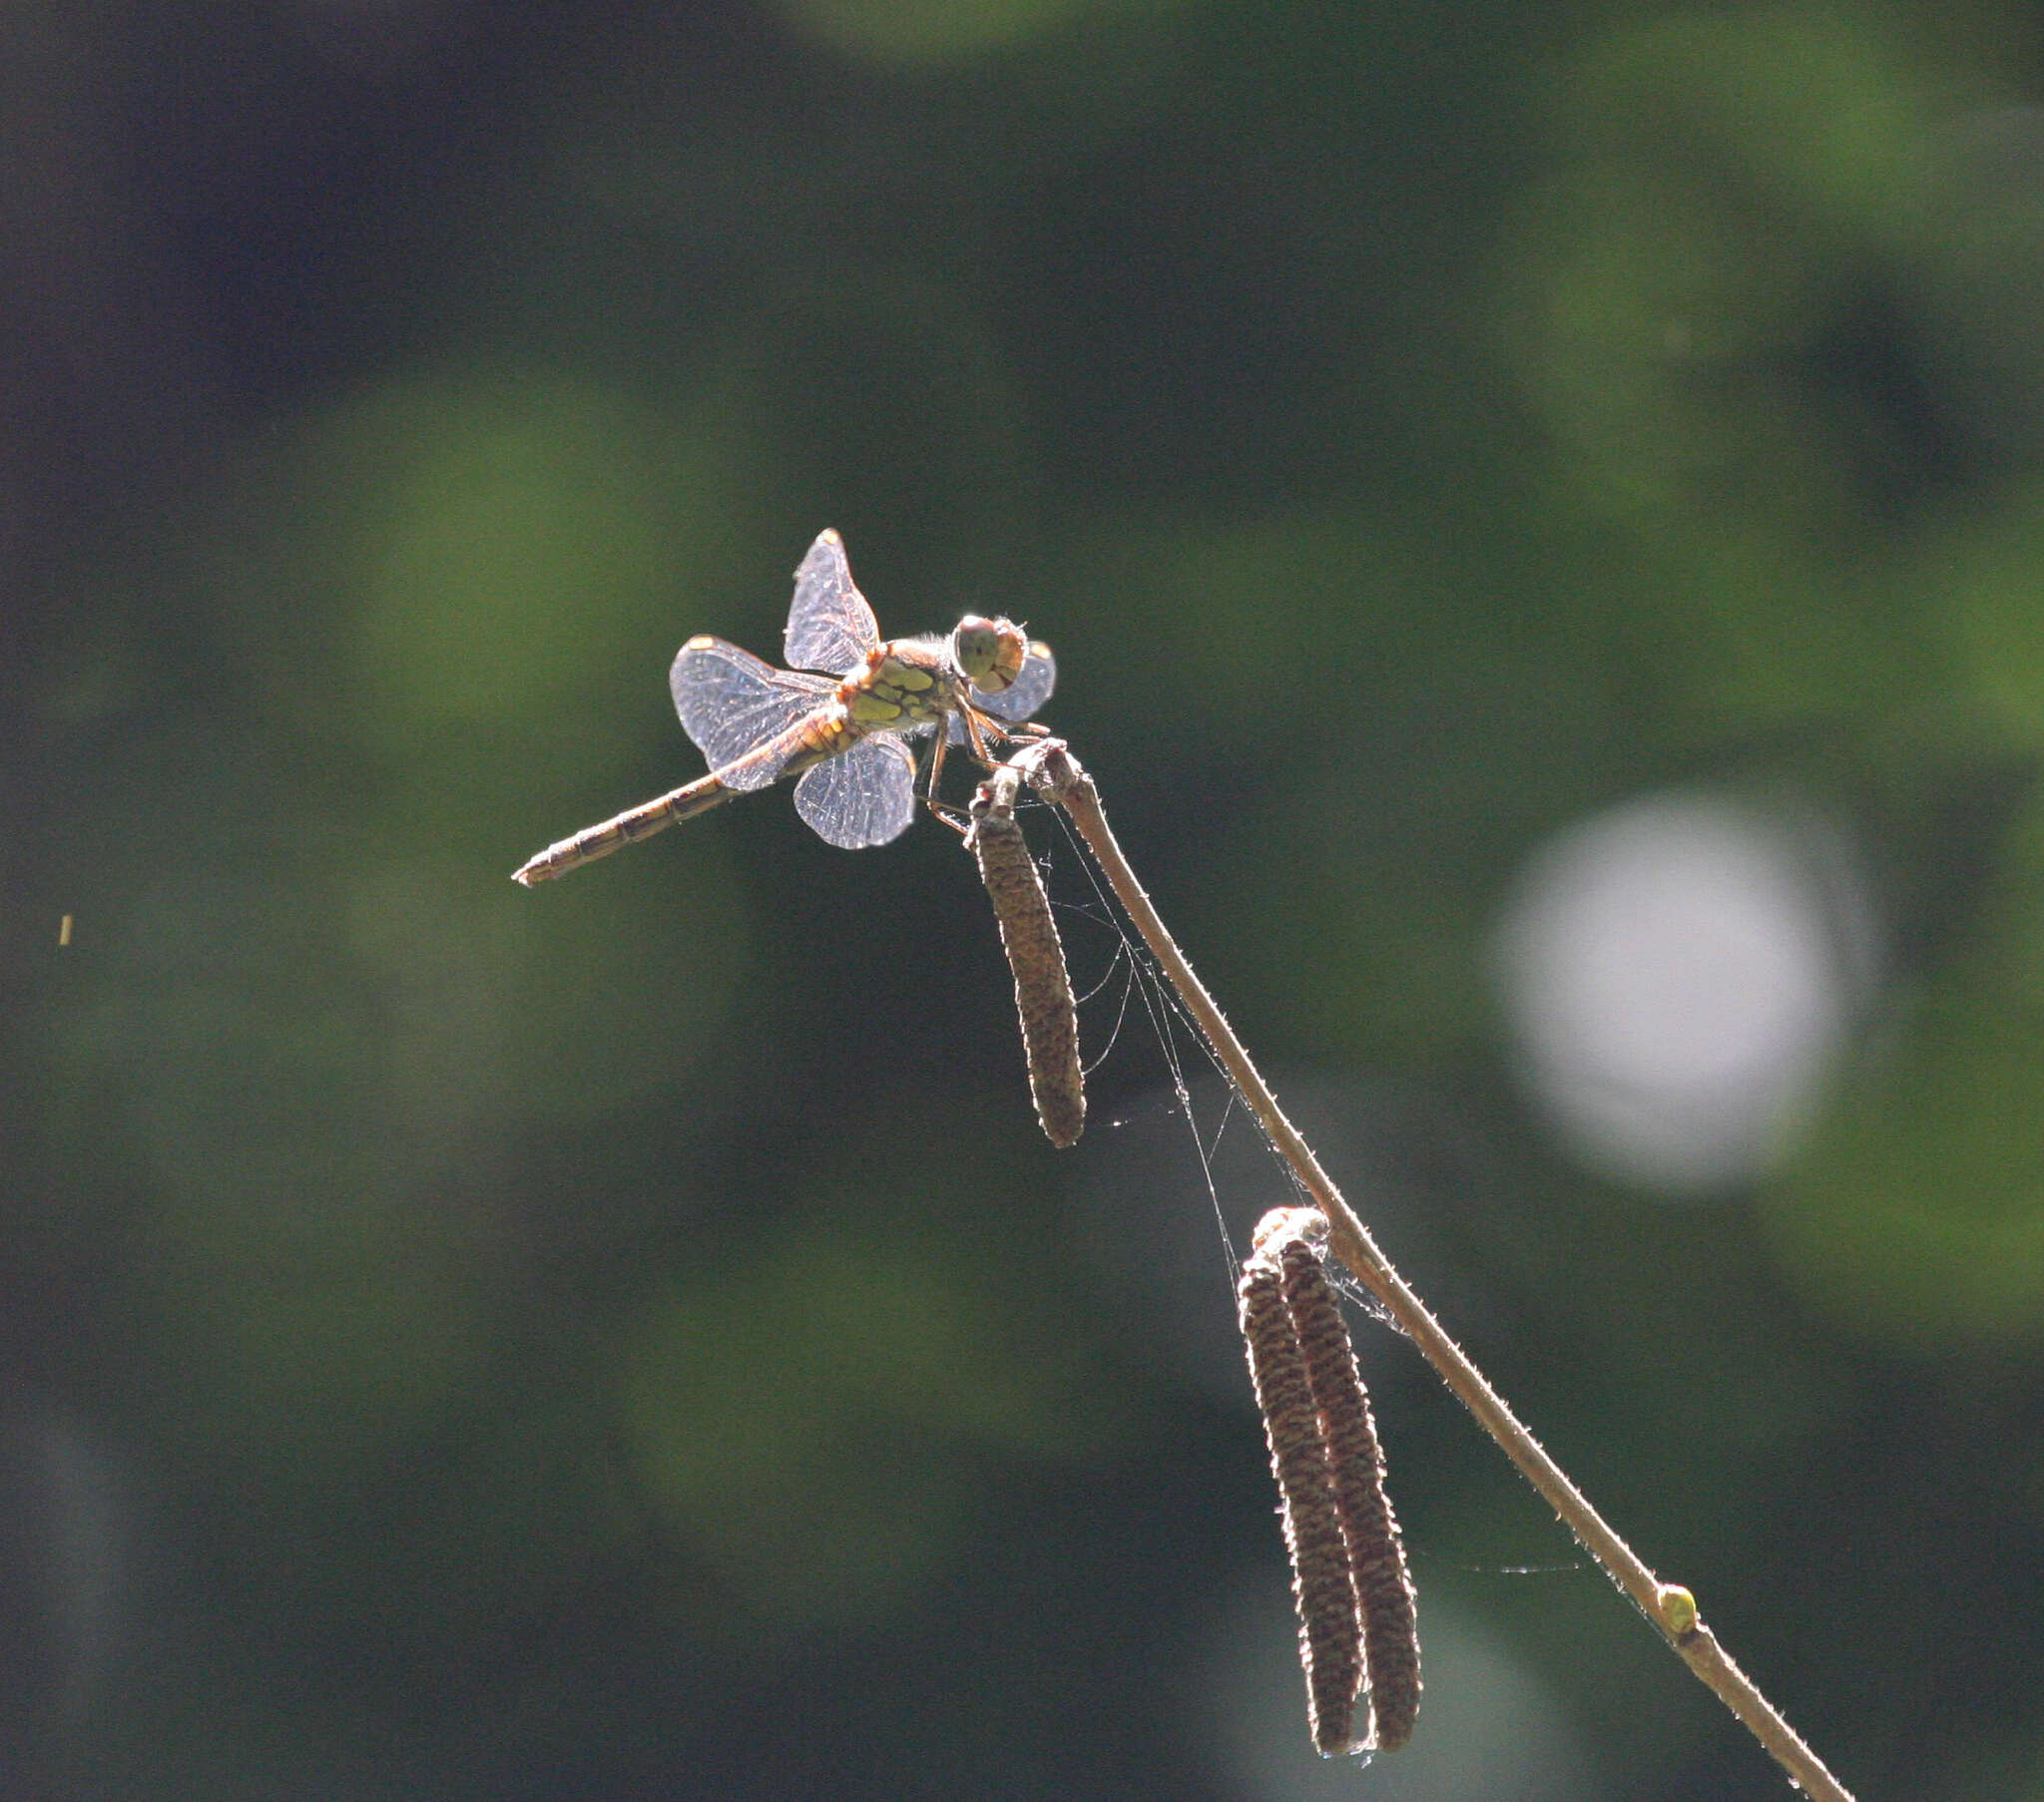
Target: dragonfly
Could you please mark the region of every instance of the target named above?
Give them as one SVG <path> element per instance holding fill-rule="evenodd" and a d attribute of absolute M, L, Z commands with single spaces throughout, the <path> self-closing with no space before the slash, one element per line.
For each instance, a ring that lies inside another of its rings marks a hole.
<path fill-rule="evenodd" d="M 799 773 L 793 796 L 796 812 L 825 842 L 848 849 L 886 844 L 906 830 L 916 812 L 916 758 L 907 740 L 931 735 L 924 796 L 932 810 L 945 818 L 936 793 L 948 746 L 965 745 L 982 764 L 991 764 L 990 743 L 1028 735 L 1025 723 L 1053 692 L 1056 671 L 1050 650 L 1007 619 L 966 615 L 950 633 L 882 641 L 873 611 L 852 580 L 841 537 L 827 528 L 813 542 L 798 568 L 784 638 L 785 670 L 716 637 L 700 635 L 684 644 L 671 667 L 670 687 L 682 725 L 711 765 L 709 774 L 548 846 L 513 874 L 526 887 L 547 881 L 736 797 Z"/>

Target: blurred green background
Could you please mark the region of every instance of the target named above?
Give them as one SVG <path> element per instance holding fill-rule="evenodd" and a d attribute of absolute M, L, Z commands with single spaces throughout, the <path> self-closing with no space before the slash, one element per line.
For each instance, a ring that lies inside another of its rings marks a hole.
<path fill-rule="evenodd" d="M 2044 1797 L 2033 1609 L 2044 1514 L 2044 48 L 2035 9 L 1995 3 L 1657 8 L 1079 0 L 772 0 L 687 5 L 291 0 L 259 7 L 26 3 L 0 17 L 0 545 L 5 1053 L 0 1181 L 0 1796 L 27 1798 L 1074 1798 L 1708 1799 L 1786 1796 L 1784 1780 L 1603 1581 L 1393 1333 L 1357 1322 L 1420 1590 L 1428 1695 L 1412 1750 L 1364 1769 L 1310 1757 L 1272 1492 L 1237 1348 L 1224 1241 L 1286 1191 L 1209 1079 L 1193 1087 L 1215 1194 L 1080 857 L 1036 812 L 1099 1066 L 1087 1138 L 1054 1155 L 1031 1122 L 993 922 L 953 837 L 927 821 L 883 851 L 830 850 L 771 792 L 532 894 L 505 878 L 534 849 L 699 771 L 663 690 L 676 645 L 705 630 L 775 655 L 794 562 L 832 524 L 889 632 L 1003 610 L 1058 648 L 1054 704 L 1164 912 L 1388 1249 L 1560 1458 L 1863 1797 Z"/>

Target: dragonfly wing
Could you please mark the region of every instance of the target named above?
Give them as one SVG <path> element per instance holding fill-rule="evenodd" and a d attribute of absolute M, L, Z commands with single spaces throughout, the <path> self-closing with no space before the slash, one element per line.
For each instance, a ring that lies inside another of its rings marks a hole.
<path fill-rule="evenodd" d="M 749 790 L 766 786 L 778 776 L 786 758 L 741 762 L 748 754 L 773 742 L 821 706 L 836 684 L 820 676 L 776 670 L 759 658 L 724 641 L 706 636 L 693 639 L 680 650 L 671 671 L 671 690 L 683 727 L 730 788 Z"/>
<path fill-rule="evenodd" d="M 784 635 L 785 661 L 794 669 L 823 671 L 842 676 L 857 667 L 880 641 L 877 622 L 868 603 L 853 584 L 841 540 L 833 528 L 818 535 L 795 573 L 795 590 Z"/>
<path fill-rule="evenodd" d="M 887 843 L 906 829 L 914 815 L 914 760 L 906 745 L 894 734 L 877 734 L 859 739 L 850 749 L 811 767 L 795 786 L 794 803 L 801 818 L 825 841 L 843 848 L 861 848 Z"/>
<path fill-rule="evenodd" d="M 996 693 L 986 693 L 974 686 L 969 697 L 977 710 L 991 715 L 999 722 L 1014 724 L 1030 718 L 1050 697 L 1056 681 L 1056 663 L 1049 647 L 1038 641 L 1032 641 L 1020 675 L 1008 688 Z M 965 742 L 963 722 L 953 713 L 948 726 L 949 743 Z"/>

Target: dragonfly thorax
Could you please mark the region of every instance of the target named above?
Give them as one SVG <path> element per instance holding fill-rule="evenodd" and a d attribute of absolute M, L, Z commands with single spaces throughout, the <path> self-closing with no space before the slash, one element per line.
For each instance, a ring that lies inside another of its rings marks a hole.
<path fill-rule="evenodd" d="M 956 666 L 949 641 L 930 636 L 893 640 L 873 648 L 863 667 L 846 677 L 839 690 L 849 718 L 855 727 L 870 731 L 908 731 L 939 722 L 955 711 L 966 692 L 966 680 Z"/>

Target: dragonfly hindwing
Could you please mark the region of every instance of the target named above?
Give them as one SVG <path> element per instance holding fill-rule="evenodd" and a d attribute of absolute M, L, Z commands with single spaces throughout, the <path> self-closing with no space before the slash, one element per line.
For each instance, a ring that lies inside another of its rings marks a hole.
<path fill-rule="evenodd" d="M 859 739 L 849 750 L 818 763 L 802 776 L 794 790 L 794 803 L 800 817 L 826 841 L 841 848 L 856 849 L 887 843 L 904 832 L 914 817 L 914 760 L 906 745 L 895 735 L 877 734 Z"/>

